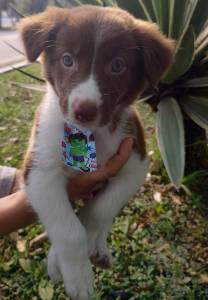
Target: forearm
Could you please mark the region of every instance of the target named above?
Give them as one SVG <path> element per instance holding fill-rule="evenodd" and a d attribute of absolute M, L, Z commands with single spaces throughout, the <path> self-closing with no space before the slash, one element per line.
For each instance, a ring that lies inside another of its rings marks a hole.
<path fill-rule="evenodd" d="M 29 203 L 27 199 L 26 195 L 23 191 L 19 191 L 6 197 L 0 199 L 0 235 L 5 235 L 24 227 L 31 224 L 37 220 L 37 217 Z"/>

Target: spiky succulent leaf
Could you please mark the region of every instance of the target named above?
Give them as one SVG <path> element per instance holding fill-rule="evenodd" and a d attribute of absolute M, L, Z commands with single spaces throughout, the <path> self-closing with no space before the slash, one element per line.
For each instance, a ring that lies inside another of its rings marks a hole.
<path fill-rule="evenodd" d="M 102 0 L 102 5 L 107 6 L 117 6 L 116 1 L 112 0 Z"/>
<path fill-rule="evenodd" d="M 164 79 L 163 81 L 166 83 L 171 83 L 175 81 L 178 77 L 182 75 L 190 68 L 192 64 L 194 59 L 195 39 L 194 32 L 192 28 L 190 27 L 187 32 L 180 47 L 180 48 L 175 57 L 175 62 Z"/>
<path fill-rule="evenodd" d="M 172 182 L 178 190 L 179 189 L 183 176 L 184 172 L 185 160 L 185 151 L 184 132 L 183 119 L 181 111 L 179 106 L 176 100 L 172 97 L 164 99 L 159 103 L 158 107 L 158 111 L 156 115 L 156 133 L 158 145 L 168 174 Z"/>
<path fill-rule="evenodd" d="M 201 33 L 198 37 L 196 41 L 196 56 L 199 56 L 199 59 L 208 49 L 208 23 L 204 28 Z"/>
<path fill-rule="evenodd" d="M 207 22 L 208 16 L 208 11 L 207 0 L 198 0 L 198 3 L 196 8 L 194 12 L 194 14 L 192 20 L 192 25 L 194 28 L 194 30 L 197 37 L 203 29 L 206 22 Z"/>
<path fill-rule="evenodd" d="M 195 78 L 187 81 L 183 86 L 186 87 L 197 88 L 202 87 L 200 88 L 205 87 L 207 87 L 208 89 L 208 77 L 197 77 L 199 78 Z"/>
<path fill-rule="evenodd" d="M 140 8 L 138 1 L 139 0 L 133 0 L 129 1 L 123 0 L 117 0 L 116 3 L 118 6 L 119 7 L 130 12 L 132 14 L 137 18 L 143 19 L 147 19 L 146 18 L 143 12 Z"/>
<path fill-rule="evenodd" d="M 65 0 L 65 5 L 63 2 L 63 7 L 70 6 L 77 6 L 82 4 L 82 1 L 78 0 Z M 60 0 L 59 1 L 60 3 Z"/>
<path fill-rule="evenodd" d="M 206 130 L 208 130 L 208 96 L 207 98 L 193 97 L 185 97 L 187 98 L 183 99 L 182 104 L 183 107 L 188 116 L 200 126 Z"/>
<path fill-rule="evenodd" d="M 68 0 L 69 2 L 74 1 L 79 2 L 79 4 L 88 4 L 101 6 L 105 5 L 106 7 L 107 5 L 111 6 L 114 4 L 112 3 L 116 1 L 112 0 L 105 0 L 107 1 L 103 0 Z"/>
<path fill-rule="evenodd" d="M 157 24 L 158 24 L 162 32 L 168 35 L 169 27 L 169 16 L 171 1 L 164 0 L 156 1 L 152 0 L 152 4 L 154 12 L 156 19 Z"/>

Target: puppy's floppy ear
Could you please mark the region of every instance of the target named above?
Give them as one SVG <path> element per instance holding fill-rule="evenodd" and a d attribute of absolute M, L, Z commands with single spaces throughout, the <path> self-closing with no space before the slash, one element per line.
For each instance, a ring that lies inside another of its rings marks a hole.
<path fill-rule="evenodd" d="M 27 17 L 23 19 L 18 23 L 17 27 L 20 32 L 23 42 L 27 58 L 30 62 L 34 62 L 39 56 L 47 47 L 47 43 L 50 39 L 51 35 L 55 30 L 55 29 L 60 22 L 61 16 L 63 13 L 63 9 L 57 8 L 49 8 L 44 12 L 33 16 Z"/>
<path fill-rule="evenodd" d="M 165 37 L 159 30 L 157 25 L 153 23 L 145 22 L 147 21 L 136 20 L 136 24 L 137 30 L 136 28 L 137 41 L 140 54 L 143 60 L 144 74 L 149 85 L 154 87 L 165 74 L 173 61 L 174 55 L 175 46 L 175 42 L 170 39 Z"/>

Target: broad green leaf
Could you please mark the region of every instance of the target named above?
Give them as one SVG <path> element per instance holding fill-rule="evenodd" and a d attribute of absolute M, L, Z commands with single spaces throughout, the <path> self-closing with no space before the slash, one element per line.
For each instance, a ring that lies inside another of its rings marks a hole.
<path fill-rule="evenodd" d="M 22 88 L 36 91 L 41 92 L 46 92 L 47 90 L 47 89 L 45 85 L 33 84 L 22 83 L 10 81 L 10 83 L 14 85 Z"/>
<path fill-rule="evenodd" d="M 175 81 L 178 77 L 182 75 L 189 69 L 192 64 L 194 57 L 194 50 L 195 38 L 194 33 L 192 28 L 189 28 L 189 29 L 186 34 L 181 45 L 181 47 L 176 55 L 174 64 L 172 66 L 163 81 L 166 83 L 171 83 Z"/>
<path fill-rule="evenodd" d="M 38 288 L 39 295 L 41 299 L 42 300 L 52 300 L 53 298 L 54 293 L 54 289 L 51 283 L 50 285 L 50 282 L 46 282 L 45 284 L 41 283 L 40 284 Z"/>
<path fill-rule="evenodd" d="M 146 20 L 146 17 L 144 13 L 139 4 L 138 0 L 133 0 L 129 1 L 123 0 L 116 0 L 117 4 L 119 7 L 128 11 L 132 14 L 137 18 Z"/>
<path fill-rule="evenodd" d="M 183 176 L 184 172 L 185 160 L 185 151 L 184 132 L 183 119 L 181 111 L 179 106 L 176 100 L 172 97 L 166 98 L 161 101 L 158 106 L 158 111 L 156 115 L 156 134 L 158 145 L 160 149 L 162 158 L 166 168 L 168 174 L 172 182 L 178 190 L 179 189 Z"/>
<path fill-rule="evenodd" d="M 188 81 L 184 84 L 183 83 L 183 87 L 199 88 L 200 87 L 208 87 L 208 77 L 197 77 L 199 78 L 195 78 Z"/>
<path fill-rule="evenodd" d="M 204 25 L 208 19 L 208 4 L 207 0 L 199 0 L 195 10 L 194 14 L 192 18 L 192 22 L 191 22 L 194 28 L 194 30 L 197 37 L 200 32 L 201 32 L 204 26 Z"/>
<path fill-rule="evenodd" d="M 32 264 L 31 260 L 27 259 L 20 258 L 19 261 L 19 263 L 21 267 L 26 273 L 30 273 L 32 270 Z"/>
<path fill-rule="evenodd" d="M 208 95 L 207 98 L 202 98 L 188 97 L 182 100 L 181 103 L 183 107 L 183 108 L 189 117 L 200 126 L 206 130 L 208 130 Z"/>

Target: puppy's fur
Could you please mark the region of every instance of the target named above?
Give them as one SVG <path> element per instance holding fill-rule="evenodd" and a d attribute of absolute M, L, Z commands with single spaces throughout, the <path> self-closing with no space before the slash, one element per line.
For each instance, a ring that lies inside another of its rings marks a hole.
<path fill-rule="evenodd" d="M 37 212 L 49 235 L 52 245 L 48 259 L 48 268 L 50 276 L 56 281 L 62 275 L 68 295 L 73 299 L 86 300 L 91 298 L 93 287 L 93 275 L 89 257 L 93 257 L 93 262 L 103 267 L 109 266 L 111 259 L 106 243 L 106 239 L 114 218 L 125 204 L 143 183 L 148 169 L 148 159 L 146 154 L 143 128 L 140 119 L 131 105 L 137 96 L 147 87 L 156 85 L 171 63 L 174 51 L 173 42 L 162 35 L 156 25 L 136 19 L 126 12 L 116 8 L 102 8 L 94 6 L 83 6 L 70 9 L 51 8 L 39 15 L 26 18 L 19 25 L 27 57 L 32 62 L 36 60 L 40 53 L 45 77 L 48 83 L 48 90 L 36 116 L 29 147 L 24 166 L 25 188 L 32 205 Z M 68 199 L 65 187 L 67 178 L 74 176 L 77 172 L 69 168 L 64 170 L 61 158 L 61 151 L 60 142 L 62 138 L 64 119 L 80 127 L 89 128 L 93 131 L 96 142 L 98 164 L 103 165 L 117 150 L 122 139 L 128 136 L 134 137 L 135 141 L 134 148 L 130 158 L 118 175 L 110 179 L 106 187 L 97 195 L 95 200 L 87 204 L 81 211 L 77 218 Z M 66 55 L 68 62 L 64 62 Z"/>

